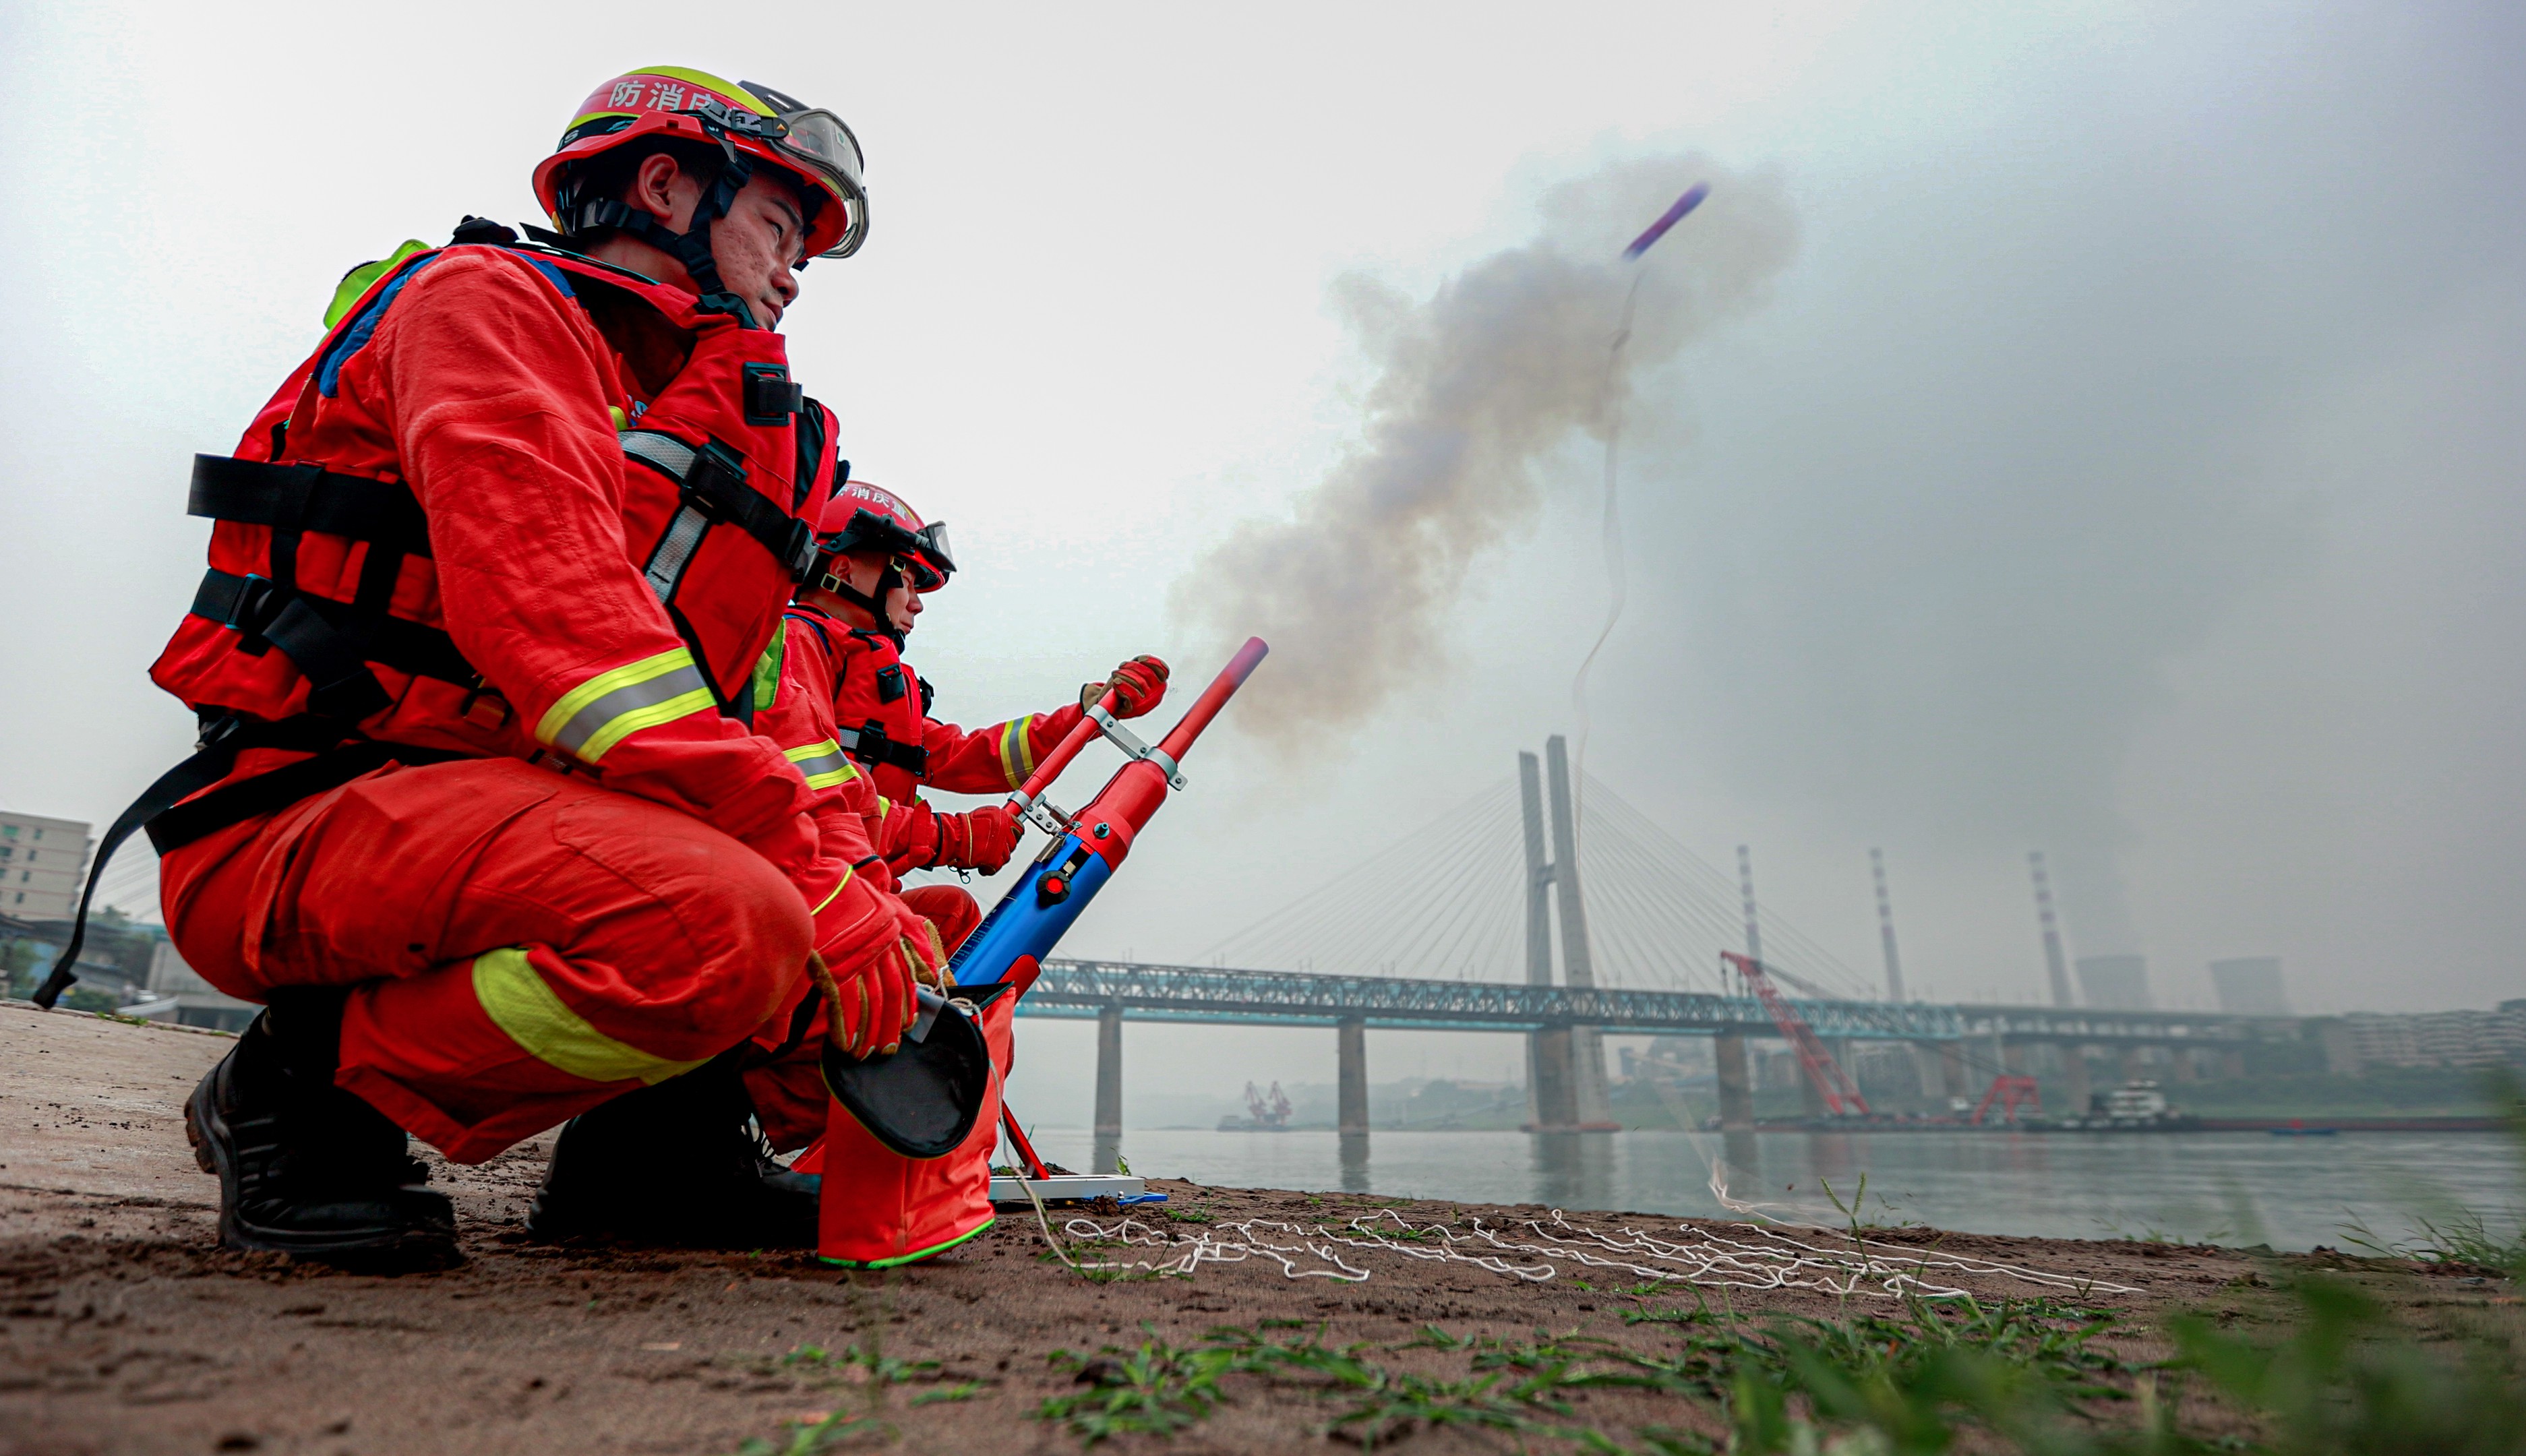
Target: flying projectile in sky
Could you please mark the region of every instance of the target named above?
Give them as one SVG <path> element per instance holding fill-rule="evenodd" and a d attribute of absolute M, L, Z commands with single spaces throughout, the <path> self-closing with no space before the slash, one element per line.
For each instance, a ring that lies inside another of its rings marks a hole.
<path fill-rule="evenodd" d="M 1637 260 L 1663 237 L 1675 225 L 1698 206 L 1708 194 L 1709 188 L 1707 182 L 1698 182 L 1689 189 L 1623 251 L 1625 261 Z"/>

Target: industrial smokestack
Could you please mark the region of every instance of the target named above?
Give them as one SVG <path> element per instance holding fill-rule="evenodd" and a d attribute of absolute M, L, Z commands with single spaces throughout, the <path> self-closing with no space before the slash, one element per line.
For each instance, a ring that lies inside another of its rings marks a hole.
<path fill-rule="evenodd" d="M 2029 857 L 2053 1003 L 2059 1007 L 2071 1007 L 2075 1003 L 2043 854 L 2034 850 Z"/>
<path fill-rule="evenodd" d="M 1882 850 L 1872 847 L 1869 851 L 1880 922 L 1889 998 L 1898 1004 L 1906 1001 Z"/>

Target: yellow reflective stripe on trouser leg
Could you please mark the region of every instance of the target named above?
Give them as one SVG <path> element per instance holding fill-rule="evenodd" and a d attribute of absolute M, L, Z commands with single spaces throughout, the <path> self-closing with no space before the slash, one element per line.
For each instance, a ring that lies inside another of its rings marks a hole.
<path fill-rule="evenodd" d="M 849 781 L 858 776 L 835 740 L 830 738 L 816 744 L 785 750 L 783 755 L 798 767 L 809 787 L 820 788 Z"/>
<path fill-rule="evenodd" d="M 715 706 L 710 689 L 687 650 L 680 647 L 592 678 L 559 699 L 537 725 L 536 738 L 593 765 L 614 745 L 632 732 Z"/>
<path fill-rule="evenodd" d="M 608 1082 L 633 1079 L 652 1084 L 693 1069 L 707 1060 L 677 1061 L 646 1052 L 604 1034 L 569 1008 L 542 979 L 525 950 L 512 947 L 486 952 L 473 962 L 473 985 L 480 1006 L 497 1027 L 530 1056 L 561 1072 L 591 1081 Z"/>

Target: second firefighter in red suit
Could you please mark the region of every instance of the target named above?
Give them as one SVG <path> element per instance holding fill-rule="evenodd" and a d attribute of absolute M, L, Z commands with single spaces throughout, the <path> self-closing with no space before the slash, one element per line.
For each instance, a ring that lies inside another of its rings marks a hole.
<path fill-rule="evenodd" d="M 1135 718 L 1155 708 L 1163 696 L 1169 669 L 1156 656 L 1140 655 L 1121 664 L 1107 680 L 1084 685 L 1079 702 L 972 730 L 931 716 L 933 690 L 902 658 L 905 640 L 926 609 L 924 597 L 944 584 L 955 569 L 942 523 L 927 523 L 897 495 L 864 480 L 843 482 L 824 512 L 816 567 L 783 626 L 783 651 L 815 653 L 823 662 L 807 672 L 830 682 L 831 719 L 844 753 L 871 777 L 882 818 L 877 842 L 897 877 L 918 869 L 956 869 L 994 873 L 1005 865 L 1024 829 L 997 803 L 959 813 L 938 810 L 921 795 L 924 787 L 954 793 L 1004 796 L 1020 786 L 1043 755 L 1077 725 L 1086 705 L 1111 686 L 1118 718 Z M 912 889 L 905 896 L 955 941 L 980 919 L 971 895 L 952 885 Z"/>
<path fill-rule="evenodd" d="M 782 746 L 815 793 L 818 819 L 865 833 L 883 861 L 864 866 L 868 875 L 897 877 L 916 869 L 1001 869 L 1017 843 L 1021 826 L 998 804 L 960 814 L 937 811 L 919 795 L 923 782 L 964 792 L 1005 794 L 1024 780 L 1038 757 L 1077 724 L 1084 709 L 1072 706 L 972 731 L 929 718 L 930 690 L 900 659 L 901 642 L 924 610 L 923 595 L 943 585 L 955 569 L 942 524 L 926 523 L 895 495 L 861 480 L 840 487 L 823 521 L 809 585 L 782 626 L 757 679 L 778 684 L 758 705 L 757 729 Z M 819 1254 L 832 1263 L 881 1268 L 931 1257 L 989 1227 L 988 1165 L 997 1130 L 985 1120 L 959 1149 L 935 1160 L 911 1160 L 884 1147 L 828 1101 L 809 1039 L 747 1075 L 748 1087 L 768 1137 L 783 1150 L 822 1131 L 828 1138 L 793 1166 L 818 1172 L 851 1196 L 824 1205 Z M 953 884 L 899 888 L 900 901 L 935 924 L 951 954 L 975 929 L 982 915 L 971 894 Z M 1152 656 L 1126 662 L 1108 681 L 1083 687 L 1083 702 L 1114 688 L 1120 716 L 1144 714 L 1162 697 L 1167 668 Z M 1002 1002 L 985 1013 L 985 1031 L 1005 1075 L 1011 1007 Z"/>

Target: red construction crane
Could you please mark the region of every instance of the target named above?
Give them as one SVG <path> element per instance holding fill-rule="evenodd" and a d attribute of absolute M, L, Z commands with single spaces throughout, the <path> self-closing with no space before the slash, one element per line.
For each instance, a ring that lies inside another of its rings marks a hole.
<path fill-rule="evenodd" d="M 2011 1123 L 2018 1122 L 2021 1106 L 2033 1115 L 2042 1116 L 2040 1088 L 2034 1076 L 2003 1074 L 1996 1077 L 1971 1118 L 1971 1126 L 1981 1126 L 1996 1100 L 2001 1104 L 2001 1121 Z"/>
<path fill-rule="evenodd" d="M 1806 1077 L 1817 1087 L 1832 1115 L 1870 1115 L 1870 1110 L 1852 1079 L 1841 1068 L 1794 1007 L 1782 997 L 1759 962 L 1739 953 L 1722 951 L 1722 961 L 1735 970 L 1762 1003 L 1784 1038 L 1789 1041 Z"/>

